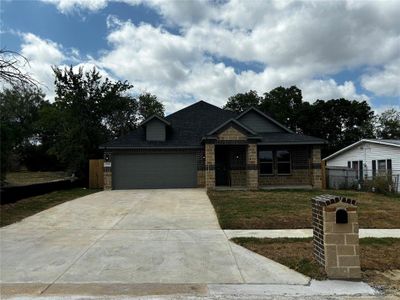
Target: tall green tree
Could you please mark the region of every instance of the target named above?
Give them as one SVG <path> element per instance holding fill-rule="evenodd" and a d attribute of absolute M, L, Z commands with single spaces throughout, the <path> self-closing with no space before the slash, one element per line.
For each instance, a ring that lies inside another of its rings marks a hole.
<path fill-rule="evenodd" d="M 307 111 L 303 111 L 304 115 L 302 125 L 302 131 L 306 134 L 311 135 L 325 139 L 329 142 L 323 151 L 323 156 L 328 155 L 363 138 L 369 138 L 374 137 L 374 113 L 366 101 L 359 102 L 355 100 L 351 101 L 343 98 L 339 99 L 332 99 L 328 101 L 318 100 L 311 105 Z"/>
<path fill-rule="evenodd" d="M 75 72 L 72 67 L 61 69 L 54 66 L 56 99 L 52 105 L 43 108 L 40 126 L 44 143 L 51 145 L 49 152 L 53 154 L 73 172 L 82 177 L 86 177 L 87 171 L 88 159 L 101 155 L 98 146 L 111 138 L 127 131 L 135 126 L 136 122 L 137 106 L 134 98 L 129 96 L 128 91 L 133 87 L 129 83 L 120 81 L 114 82 L 107 78 L 103 78 L 95 68 L 85 73 L 81 67 Z"/>
<path fill-rule="evenodd" d="M 303 103 L 302 100 L 302 94 L 301 90 L 294 86 L 287 88 L 281 86 L 274 89 L 269 92 L 264 93 L 264 97 L 261 102 L 260 107 L 261 110 L 271 115 L 278 121 L 294 131 L 299 130 L 298 126 L 298 122 L 299 112 L 301 109 Z"/>
<path fill-rule="evenodd" d="M 258 108 L 261 102 L 262 98 L 258 95 L 256 91 L 252 90 L 248 91 L 250 92 L 243 93 L 239 93 L 233 96 L 229 97 L 227 102 L 223 109 L 225 109 L 231 110 L 240 113 L 251 107 L 255 107 Z"/>
<path fill-rule="evenodd" d="M 10 164 L 10 160 L 12 155 L 20 157 L 23 153 L 25 148 L 35 143 L 37 138 L 34 126 L 39 117 L 39 111 L 47 102 L 43 93 L 40 89 L 32 86 L 23 85 L 17 86 L 0 91 L 0 106 L 1 152 L 1 174 L 3 179 Z"/>
<path fill-rule="evenodd" d="M 141 120 L 144 120 L 155 114 L 159 116 L 164 116 L 165 108 L 163 104 L 158 100 L 156 95 L 153 95 L 149 93 L 144 93 L 139 96 L 138 101 L 138 110 L 139 116 L 137 117 Z"/>
<path fill-rule="evenodd" d="M 387 139 L 400 139 L 400 112 L 393 108 L 387 110 L 383 112 L 378 116 L 376 132 L 378 138 Z"/>

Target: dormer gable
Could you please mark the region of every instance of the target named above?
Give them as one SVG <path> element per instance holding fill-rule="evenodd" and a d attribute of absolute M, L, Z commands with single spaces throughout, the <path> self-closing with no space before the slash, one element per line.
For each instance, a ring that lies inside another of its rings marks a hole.
<path fill-rule="evenodd" d="M 260 133 L 275 133 L 279 132 L 288 133 L 294 133 L 292 131 L 272 118 L 265 114 L 259 110 L 253 107 L 251 107 L 238 116 L 236 119 L 249 128 L 255 132 Z"/>
<path fill-rule="evenodd" d="M 146 141 L 165 141 L 166 137 L 167 127 L 171 125 L 167 120 L 159 116 L 155 115 L 153 115 L 147 119 L 142 122 L 140 126 L 141 126 L 145 129 L 146 137 Z"/>

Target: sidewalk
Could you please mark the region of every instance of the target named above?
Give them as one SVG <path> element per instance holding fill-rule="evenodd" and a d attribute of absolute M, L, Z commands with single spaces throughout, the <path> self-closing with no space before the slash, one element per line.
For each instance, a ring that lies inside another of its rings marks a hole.
<path fill-rule="evenodd" d="M 267 238 L 307 238 L 312 237 L 312 229 L 280 229 L 276 230 L 224 230 L 226 236 L 230 239 L 236 237 L 244 237 Z M 400 229 L 360 229 L 359 234 L 360 238 L 372 237 L 377 238 L 400 238 Z"/>

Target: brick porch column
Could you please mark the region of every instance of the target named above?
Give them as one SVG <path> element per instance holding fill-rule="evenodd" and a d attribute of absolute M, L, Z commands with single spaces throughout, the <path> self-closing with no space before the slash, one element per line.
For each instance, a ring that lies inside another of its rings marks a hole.
<path fill-rule="evenodd" d="M 207 189 L 211 189 L 215 187 L 215 144 L 206 143 L 205 146 L 205 175 L 206 187 Z"/>
<path fill-rule="evenodd" d="M 111 190 L 112 188 L 112 177 L 111 158 L 111 152 L 104 152 L 104 159 L 103 172 L 104 180 L 103 189 L 106 190 Z"/>
<path fill-rule="evenodd" d="M 252 143 L 248 145 L 247 150 L 246 168 L 247 170 L 247 188 L 250 189 L 258 189 L 258 169 L 257 148 L 257 144 Z"/>
<path fill-rule="evenodd" d="M 315 188 L 321 189 L 322 187 L 322 182 L 321 161 L 321 150 L 320 146 L 313 146 L 311 156 L 311 166 L 312 170 L 311 174 L 312 178 L 311 177 L 312 186 Z"/>

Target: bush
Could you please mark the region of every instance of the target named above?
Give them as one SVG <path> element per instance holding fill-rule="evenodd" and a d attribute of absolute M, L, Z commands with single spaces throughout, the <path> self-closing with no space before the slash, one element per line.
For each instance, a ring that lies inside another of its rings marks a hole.
<path fill-rule="evenodd" d="M 392 176 L 379 176 L 369 179 L 364 180 L 364 188 L 368 191 L 380 193 L 385 194 L 389 194 L 394 192 Z"/>

